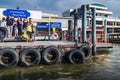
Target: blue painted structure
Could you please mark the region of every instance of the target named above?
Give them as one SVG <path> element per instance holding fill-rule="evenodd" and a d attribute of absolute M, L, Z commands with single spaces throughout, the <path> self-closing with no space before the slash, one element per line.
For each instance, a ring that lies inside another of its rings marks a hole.
<path fill-rule="evenodd" d="M 82 42 L 85 42 L 86 40 L 86 25 L 87 27 L 86 22 L 86 5 L 83 5 L 81 6 L 82 10 Z"/>
<path fill-rule="evenodd" d="M 74 41 L 78 41 L 78 34 L 77 36 L 78 31 L 77 28 L 78 30 L 77 20 L 78 16 L 77 18 L 77 11 L 78 10 L 74 9 Z"/>
<path fill-rule="evenodd" d="M 92 8 L 91 10 L 92 16 L 91 15 L 92 19 L 92 45 L 93 43 L 92 50 L 92 54 L 95 55 L 96 53 L 96 8 Z M 82 12 L 81 10 L 82 14 L 82 43 L 86 42 L 86 36 L 87 38 L 86 33 L 86 25 L 87 27 L 86 23 L 87 19 L 86 20 L 87 15 L 86 17 L 87 12 L 86 9 L 86 5 L 82 5 L 81 8 Z M 77 31 L 77 29 L 76 31 L 77 27 L 77 14 L 78 14 L 80 13 L 76 12 L 76 9 L 73 10 L 75 11 L 70 14 L 74 15 L 74 38 L 77 34 L 76 35 Z"/>

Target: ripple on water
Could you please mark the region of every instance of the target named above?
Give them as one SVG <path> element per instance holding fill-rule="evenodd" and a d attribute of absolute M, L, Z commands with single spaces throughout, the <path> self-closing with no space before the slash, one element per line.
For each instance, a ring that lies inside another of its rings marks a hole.
<path fill-rule="evenodd" d="M 18 80 L 20 77 L 20 80 L 120 80 L 120 44 L 114 44 L 113 47 L 113 51 L 111 52 L 102 52 L 99 54 L 98 54 L 88 61 L 83 64 L 78 65 L 63 64 L 47 65 L 43 65 L 38 67 L 24 68 L 17 68 L 0 70 L 0 79 L 3 80 Z"/>

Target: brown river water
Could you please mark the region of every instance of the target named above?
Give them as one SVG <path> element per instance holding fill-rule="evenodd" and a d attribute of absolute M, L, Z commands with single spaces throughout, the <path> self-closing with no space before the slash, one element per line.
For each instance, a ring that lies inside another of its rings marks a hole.
<path fill-rule="evenodd" d="M 0 80 L 120 80 L 120 44 L 113 44 L 113 48 L 112 51 L 107 51 L 97 52 L 97 55 L 93 57 L 89 60 L 82 64 L 75 64 L 77 65 L 69 64 L 62 64 L 46 65 L 41 65 L 33 67 L 26 68 L 20 67 L 13 68 L 7 69 L 0 69 Z"/>

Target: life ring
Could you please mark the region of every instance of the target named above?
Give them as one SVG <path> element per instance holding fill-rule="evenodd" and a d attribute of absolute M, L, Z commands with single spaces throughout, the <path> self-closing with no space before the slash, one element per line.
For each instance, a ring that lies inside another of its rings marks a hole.
<path fill-rule="evenodd" d="M 39 52 L 40 51 L 35 50 L 37 49 L 31 48 L 26 48 L 28 49 L 23 49 L 20 53 L 20 64 L 23 66 L 33 66 L 39 64 L 39 63 L 41 60 L 41 56 Z"/>
<path fill-rule="evenodd" d="M 88 60 L 92 55 L 92 50 L 89 46 L 85 44 L 86 45 L 82 45 L 76 48 L 78 49 L 84 54 L 85 58 L 85 60 Z"/>
<path fill-rule="evenodd" d="M 48 46 L 50 47 L 45 48 L 42 53 L 42 59 L 45 64 L 51 64 L 59 62 L 61 59 L 61 52 L 58 50 L 59 49 L 53 46 Z"/>
<path fill-rule="evenodd" d="M 18 54 L 14 49 L 10 48 L 7 48 L 0 50 L 0 67 L 12 67 L 17 65 L 19 60 L 19 55 Z"/>
<path fill-rule="evenodd" d="M 85 59 L 84 55 L 80 50 L 76 49 L 71 51 L 70 51 L 67 56 L 67 61 L 72 64 L 80 64 L 84 62 L 84 57 Z"/>
<path fill-rule="evenodd" d="M 3 40 L 7 35 L 7 29 L 3 27 L 0 27 L 0 40 Z"/>

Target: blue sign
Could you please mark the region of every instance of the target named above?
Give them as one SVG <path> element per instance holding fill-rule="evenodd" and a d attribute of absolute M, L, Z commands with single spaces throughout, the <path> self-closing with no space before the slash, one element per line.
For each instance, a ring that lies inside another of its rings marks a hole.
<path fill-rule="evenodd" d="M 49 26 L 48 25 L 38 24 L 37 24 L 36 28 L 48 28 Z"/>
<path fill-rule="evenodd" d="M 23 18 L 30 17 L 30 13 L 26 10 L 20 10 L 12 9 L 8 9 L 4 11 L 3 10 L 3 15 L 6 16 L 8 16 L 10 13 L 14 18 L 18 18 L 19 15 L 22 19 Z"/>
<path fill-rule="evenodd" d="M 51 27 L 61 28 L 61 22 L 50 22 L 50 27 L 53 28 Z"/>
<path fill-rule="evenodd" d="M 53 28 L 51 27 L 61 28 L 61 22 L 50 22 L 49 26 L 48 24 L 37 24 L 36 28 L 50 28 L 48 27 Z"/>

